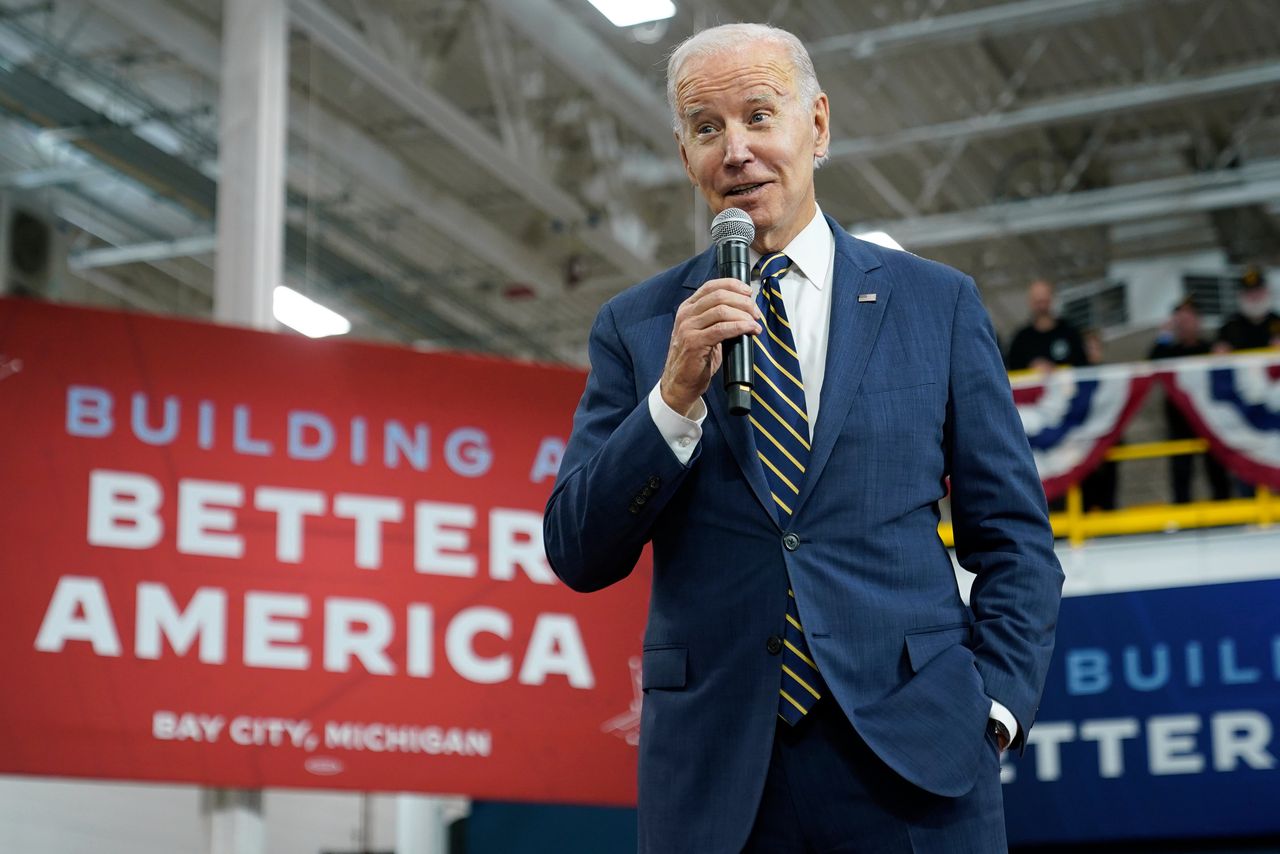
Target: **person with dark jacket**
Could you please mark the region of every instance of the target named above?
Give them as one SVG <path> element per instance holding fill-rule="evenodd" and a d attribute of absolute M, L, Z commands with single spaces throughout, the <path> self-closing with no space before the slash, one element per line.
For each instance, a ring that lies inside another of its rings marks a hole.
<path fill-rule="evenodd" d="M 1032 282 L 1028 289 L 1028 302 L 1031 314 L 1030 322 L 1016 332 L 1007 352 L 1005 361 L 1008 370 L 1021 370 L 1029 368 L 1049 369 L 1055 366 L 1085 366 L 1088 361 L 1080 334 L 1072 324 L 1056 315 L 1053 309 L 1054 287 L 1049 281 L 1041 279 Z"/>
<path fill-rule="evenodd" d="M 1250 267 L 1245 272 L 1240 283 L 1238 310 L 1227 319 L 1219 330 L 1215 352 L 1224 352 L 1272 347 L 1280 347 L 1280 316 L 1272 308 L 1272 299 L 1258 267 Z"/>
<path fill-rule="evenodd" d="M 1033 369 L 1046 372 L 1058 366 L 1084 366 L 1089 364 L 1082 337 L 1074 325 L 1056 315 L 1053 308 L 1054 285 L 1047 280 L 1037 279 L 1029 285 L 1027 292 L 1031 321 L 1016 332 L 1005 355 L 1005 367 L 1010 371 Z M 1050 510 L 1057 513 L 1066 508 L 1066 496 L 1060 496 L 1049 503 Z"/>

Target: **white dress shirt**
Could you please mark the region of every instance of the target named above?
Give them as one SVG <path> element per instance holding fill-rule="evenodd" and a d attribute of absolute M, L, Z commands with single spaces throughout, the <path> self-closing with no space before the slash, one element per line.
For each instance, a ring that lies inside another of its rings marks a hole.
<path fill-rule="evenodd" d="M 801 370 L 810 435 L 818 421 L 821 394 L 825 373 L 833 284 L 835 239 L 821 211 L 817 207 L 814 217 L 783 251 L 791 260 L 792 266 L 780 282 L 786 312 L 794 337 Z M 649 411 L 656 426 L 682 464 L 688 464 L 702 435 L 702 426 L 707 414 L 706 403 L 700 397 L 687 417 L 672 410 L 662 397 L 659 382 L 648 395 Z M 1006 707 L 993 700 L 991 717 L 1003 723 L 1013 739 L 1017 733 L 1017 721 Z M 760 256 L 752 248 L 749 258 L 753 266 Z M 753 298 L 758 294 L 760 283 L 756 281 L 751 284 Z"/>

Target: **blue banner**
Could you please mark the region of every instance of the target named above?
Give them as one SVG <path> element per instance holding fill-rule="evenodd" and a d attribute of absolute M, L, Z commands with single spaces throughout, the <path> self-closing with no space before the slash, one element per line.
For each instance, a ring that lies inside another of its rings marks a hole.
<path fill-rule="evenodd" d="M 1280 832 L 1280 744 L 1274 735 L 1280 718 L 1280 579 L 1070 597 L 1062 602 L 1056 649 L 1040 712 L 1024 757 L 1006 761 L 1004 795 L 1011 844 L 1099 841 L 1132 838 L 1210 837 Z"/>
<path fill-rule="evenodd" d="M 1062 602 L 1056 649 L 1040 712 L 1024 756 L 1004 759 L 1004 793 L 1009 840 L 1012 845 L 1101 842 L 1129 839 L 1205 838 L 1280 834 L 1280 742 L 1275 735 L 1280 719 L 1280 578 L 1066 597 Z M 506 851 L 513 827 L 523 839 L 546 839 L 547 851 L 633 850 L 635 826 L 632 810 L 603 811 L 592 820 L 609 822 L 610 847 L 593 846 L 579 830 L 584 812 L 564 807 L 527 806 L 522 810 L 497 805 L 472 813 L 475 851 Z M 1230 541 L 1180 546 L 1183 551 L 1205 549 L 1194 557 L 1205 575 L 1249 563 L 1248 549 Z M 1148 566 L 1163 553 L 1148 547 L 1133 576 L 1148 571 L 1173 576 L 1169 566 Z M 1113 577 L 1126 567 L 1112 563 L 1094 568 Z M 489 825 L 505 829 L 495 835 Z"/>

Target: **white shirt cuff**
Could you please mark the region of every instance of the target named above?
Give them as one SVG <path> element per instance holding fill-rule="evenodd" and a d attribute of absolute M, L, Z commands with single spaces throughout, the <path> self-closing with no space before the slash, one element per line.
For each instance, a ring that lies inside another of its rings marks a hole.
<path fill-rule="evenodd" d="M 998 721 L 1006 727 L 1010 735 L 1011 743 L 1017 738 L 1018 731 L 1018 727 L 1016 719 L 1009 709 L 993 699 L 989 717 Z"/>
<path fill-rule="evenodd" d="M 687 465 L 692 457 L 702 434 L 702 422 L 706 419 L 707 411 L 704 401 L 699 397 L 690 413 L 692 418 L 684 416 L 674 411 L 663 399 L 660 390 L 660 383 L 653 387 L 648 397 L 648 405 L 652 420 L 662 436 L 682 465 Z"/>

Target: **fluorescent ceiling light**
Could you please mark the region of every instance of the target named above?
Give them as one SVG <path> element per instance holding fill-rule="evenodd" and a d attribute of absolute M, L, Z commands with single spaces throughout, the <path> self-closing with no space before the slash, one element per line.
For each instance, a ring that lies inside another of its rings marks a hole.
<path fill-rule="evenodd" d="M 898 250 L 905 251 L 903 247 L 887 233 L 882 231 L 871 231 L 852 235 L 856 238 L 888 248 Z"/>
<path fill-rule="evenodd" d="M 281 323 L 309 337 L 316 338 L 349 333 L 352 324 L 343 316 L 287 287 L 277 285 L 273 294 L 273 312 L 276 319 Z"/>
<path fill-rule="evenodd" d="M 676 8 L 672 0 L 588 0 L 591 4 L 607 18 L 616 27 L 628 27 L 649 22 L 668 19 L 674 16 Z"/>

